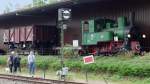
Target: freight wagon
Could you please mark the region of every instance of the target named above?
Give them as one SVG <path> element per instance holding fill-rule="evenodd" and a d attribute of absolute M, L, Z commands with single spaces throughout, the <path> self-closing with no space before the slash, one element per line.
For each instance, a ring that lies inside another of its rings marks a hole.
<path fill-rule="evenodd" d="M 59 30 L 54 26 L 38 25 L 32 25 L 28 26 L 24 26 L 14 27 L 7 29 L 4 30 L 4 37 L 3 35 L 4 40 L 4 44 L 9 46 L 9 49 L 12 50 L 17 49 L 27 51 L 33 49 L 37 51 L 38 53 L 43 54 L 54 54 L 54 47 L 59 46 L 60 44 L 59 40 L 60 40 L 59 34 Z"/>

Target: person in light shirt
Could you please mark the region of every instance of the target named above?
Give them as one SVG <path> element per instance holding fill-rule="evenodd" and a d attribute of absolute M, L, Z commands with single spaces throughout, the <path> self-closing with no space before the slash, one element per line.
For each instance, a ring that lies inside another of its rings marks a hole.
<path fill-rule="evenodd" d="M 30 51 L 30 54 L 28 56 L 28 60 L 29 70 L 29 74 L 33 76 L 35 72 L 35 56 L 33 51 Z"/>

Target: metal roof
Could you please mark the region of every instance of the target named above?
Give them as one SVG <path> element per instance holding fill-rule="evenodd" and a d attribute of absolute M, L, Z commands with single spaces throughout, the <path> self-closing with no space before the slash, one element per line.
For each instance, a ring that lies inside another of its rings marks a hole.
<path fill-rule="evenodd" d="M 121 2 L 121 3 L 124 1 L 120 0 L 66 0 L 68 1 L 52 4 L 41 7 L 28 9 L 22 10 L 20 10 L 16 11 L 1 15 L 0 16 L 0 27 L 7 27 L 17 25 L 25 25 L 37 23 L 52 21 L 53 19 L 53 21 L 57 19 L 57 10 L 58 8 L 67 7 L 74 9 L 79 9 L 83 7 L 88 9 L 89 5 L 89 3 L 91 7 L 95 5 L 95 4 L 99 4 L 97 6 L 101 5 L 105 5 L 103 4 L 105 3 L 109 5 L 110 5 L 109 2 L 114 3 L 116 3 L 114 4 Z M 147 0 L 127 0 L 124 2 L 129 2 L 129 1 L 133 3 L 147 1 Z"/>
<path fill-rule="evenodd" d="M 66 0 L 68 1 L 52 4 L 41 7 L 28 9 L 20 10 L 12 12 L 6 14 L 0 15 L 0 26 L 8 26 L 20 24 L 29 24 L 29 23 L 31 24 L 35 22 L 35 23 L 39 21 L 40 19 L 40 23 L 42 21 L 47 21 L 46 19 L 50 18 L 49 19 L 49 20 L 51 19 L 56 19 L 56 13 L 58 8 L 65 7 L 72 7 L 72 6 L 81 4 L 86 3 L 93 2 L 102 1 L 100 0 L 78 0 L 80 1 L 74 0 Z M 55 18 L 54 17 L 55 15 Z"/>

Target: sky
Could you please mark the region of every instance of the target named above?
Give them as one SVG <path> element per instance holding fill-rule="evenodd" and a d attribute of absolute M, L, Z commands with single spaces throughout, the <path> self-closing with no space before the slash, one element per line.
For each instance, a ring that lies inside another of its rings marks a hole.
<path fill-rule="evenodd" d="M 3 13 L 4 9 L 5 10 L 7 6 L 10 6 L 10 2 L 12 4 L 11 9 L 13 12 L 15 9 L 15 7 L 23 7 L 25 5 L 32 3 L 32 0 L 0 0 L 0 13 Z M 17 5 L 19 6 L 16 6 Z"/>

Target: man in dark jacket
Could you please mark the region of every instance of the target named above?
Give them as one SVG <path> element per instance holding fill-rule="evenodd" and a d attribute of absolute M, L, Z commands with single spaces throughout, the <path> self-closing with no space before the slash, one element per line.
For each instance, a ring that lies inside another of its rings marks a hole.
<path fill-rule="evenodd" d="M 18 54 L 19 53 L 16 53 L 16 57 L 15 55 L 13 62 L 14 62 L 14 71 L 16 74 L 17 70 L 18 68 L 21 73 L 20 61 L 21 59 Z"/>
<path fill-rule="evenodd" d="M 8 58 L 8 60 L 7 60 L 10 71 L 11 74 L 13 72 L 13 68 L 14 62 L 13 64 L 14 56 L 14 52 L 13 50 Z"/>

